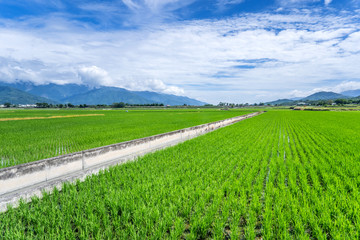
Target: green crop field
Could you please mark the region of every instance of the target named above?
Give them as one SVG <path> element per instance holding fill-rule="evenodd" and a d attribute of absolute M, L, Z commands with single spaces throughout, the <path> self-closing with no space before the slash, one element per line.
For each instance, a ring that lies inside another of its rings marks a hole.
<path fill-rule="evenodd" d="M 175 110 L 171 109 L 159 110 L 131 110 L 122 110 L 28 110 L 0 110 L 0 168 L 16 165 L 33 161 L 111 144 L 167 132 L 197 125 L 246 114 L 252 111 L 221 111 L 217 109 L 211 109 Z"/>
<path fill-rule="evenodd" d="M 42 200 L 35 198 L 30 204 L 21 203 L 19 207 L 0 214 L 0 236 L 6 239 L 53 239 L 57 238 L 64 239 L 180 239 L 356 239 L 360 239 L 360 137 L 360 112 L 316 112 L 294 111 L 272 111 L 238 123 L 164 150 L 144 156 L 136 161 L 114 167 L 97 175 L 89 177 L 83 182 L 64 185 L 62 191 L 54 190 L 53 194 L 45 194 Z"/>

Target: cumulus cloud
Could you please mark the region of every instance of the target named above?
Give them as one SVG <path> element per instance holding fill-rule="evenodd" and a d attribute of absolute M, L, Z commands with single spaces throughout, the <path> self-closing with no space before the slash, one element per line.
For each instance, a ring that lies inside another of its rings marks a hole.
<path fill-rule="evenodd" d="M 112 83 L 112 80 L 108 73 L 103 69 L 96 66 L 81 66 L 78 70 L 77 72 L 82 84 L 83 84 L 87 85 L 91 87 L 95 87 L 103 85 L 108 85 Z"/>
<path fill-rule="evenodd" d="M 285 14 L 255 13 L 222 20 L 197 20 L 164 24 L 128 30 L 97 31 L 91 28 L 81 28 L 71 25 L 66 21 L 44 21 L 44 26 L 31 30 L 15 21 L 0 26 L 0 56 L 4 57 L 0 65 L 0 77 L 10 80 L 19 77 L 39 82 L 51 81 L 84 83 L 94 86 L 101 85 L 126 87 L 131 90 L 147 90 L 178 94 L 185 94 L 214 104 L 220 101 L 237 102 L 255 102 L 271 100 L 282 97 L 295 89 L 304 92 L 319 86 L 328 86 L 327 80 L 340 79 L 349 79 L 356 82 L 360 75 L 360 70 L 356 63 L 360 62 L 359 45 L 360 30 L 358 16 L 346 13 L 335 16 L 304 12 L 300 11 Z M 145 4 L 145 1 L 131 1 L 136 4 Z M 32 24 L 41 20 L 37 19 Z"/>
<path fill-rule="evenodd" d="M 150 79 L 148 80 L 142 81 L 141 85 L 144 90 L 148 90 L 152 91 L 165 93 L 169 94 L 182 95 L 184 94 L 184 90 L 181 88 L 174 86 L 170 86 L 166 85 L 163 81 L 156 79 Z"/>
<path fill-rule="evenodd" d="M 343 82 L 335 86 L 329 88 L 325 88 L 326 90 L 331 91 L 338 93 L 339 93 L 350 90 L 355 90 L 360 89 L 360 81 L 345 81 L 347 82 Z"/>
<path fill-rule="evenodd" d="M 325 5 L 329 5 L 332 1 L 333 0 L 326 0 L 324 1 Z"/>
<path fill-rule="evenodd" d="M 290 92 L 289 96 L 292 97 L 305 97 L 315 93 L 323 91 L 339 93 L 344 92 L 350 90 L 356 90 L 360 89 L 360 81 L 345 81 L 334 86 L 326 87 L 320 87 L 312 89 L 308 91 L 294 90 Z"/>
<path fill-rule="evenodd" d="M 80 66 L 77 71 L 78 78 L 80 79 L 81 84 L 87 85 L 91 87 L 106 86 L 115 86 L 125 88 L 130 90 L 143 91 L 150 91 L 178 95 L 184 95 L 184 89 L 176 86 L 167 85 L 162 81 L 158 79 L 141 79 L 145 76 L 136 76 L 138 77 L 131 76 L 119 78 L 115 81 L 111 77 L 108 72 L 101 68 L 96 66 Z"/>
<path fill-rule="evenodd" d="M 21 59 L 17 60 L 13 58 L 9 57 L 0 57 L 0 81 L 8 82 L 21 81 L 30 81 L 36 84 L 59 83 L 59 84 L 74 83 L 78 83 L 75 78 L 75 74 L 69 66 L 65 67 L 66 66 L 49 65 L 40 60 L 36 59 Z"/>
<path fill-rule="evenodd" d="M 339 42 L 339 47 L 341 47 L 344 51 L 351 52 L 360 52 L 360 31 L 356 31 L 356 32 L 351 33 L 345 40 L 340 43 Z"/>
<path fill-rule="evenodd" d="M 142 91 L 149 91 L 178 95 L 184 95 L 184 89 L 181 88 L 176 86 L 170 86 L 166 84 L 162 81 L 158 79 L 147 79 L 143 80 L 133 79 L 126 79 L 121 83 L 120 87 L 124 87 L 128 89 Z"/>

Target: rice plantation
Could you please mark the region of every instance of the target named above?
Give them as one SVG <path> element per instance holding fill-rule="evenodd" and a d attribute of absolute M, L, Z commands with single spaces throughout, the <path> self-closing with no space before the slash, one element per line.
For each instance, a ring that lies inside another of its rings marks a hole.
<path fill-rule="evenodd" d="M 360 199 L 359 195 L 360 177 L 360 138 L 360 112 L 317 112 L 295 111 L 271 111 L 207 134 L 173 147 L 150 154 L 129 163 L 116 166 L 75 184 L 64 184 L 61 191 L 54 189 L 53 194 L 45 193 L 42 199 L 34 197 L 31 203 L 21 203 L 18 208 L 9 207 L 8 211 L 0 214 L 0 235 L 7 239 L 15 238 L 108 239 L 300 239 L 358 239 L 360 226 Z"/>

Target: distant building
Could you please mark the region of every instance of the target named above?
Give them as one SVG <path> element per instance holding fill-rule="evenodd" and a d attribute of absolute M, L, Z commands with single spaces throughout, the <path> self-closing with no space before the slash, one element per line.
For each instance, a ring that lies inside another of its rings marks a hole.
<path fill-rule="evenodd" d="M 304 102 L 300 102 L 296 104 L 298 105 L 296 106 L 303 106 L 307 104 Z"/>
<path fill-rule="evenodd" d="M 23 108 L 32 108 L 36 107 L 36 104 L 19 104 L 18 107 Z"/>
<path fill-rule="evenodd" d="M 0 108 L 5 108 L 5 106 L 4 105 L 0 105 Z"/>

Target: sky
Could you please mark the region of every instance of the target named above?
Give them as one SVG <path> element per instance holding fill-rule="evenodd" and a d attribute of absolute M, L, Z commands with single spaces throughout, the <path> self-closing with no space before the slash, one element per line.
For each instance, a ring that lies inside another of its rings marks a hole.
<path fill-rule="evenodd" d="M 186 96 L 214 104 L 221 102 L 240 103 L 264 102 L 284 98 L 303 97 L 319 91 L 329 91 L 340 92 L 348 90 L 360 89 L 360 0 L 90 0 L 86 1 L 74 0 L 0 0 L 0 82 L 30 81 L 39 84 L 55 83 L 60 84 L 72 83 L 85 84 L 92 87 L 105 86 L 122 87 L 131 90 L 146 90 Z"/>

